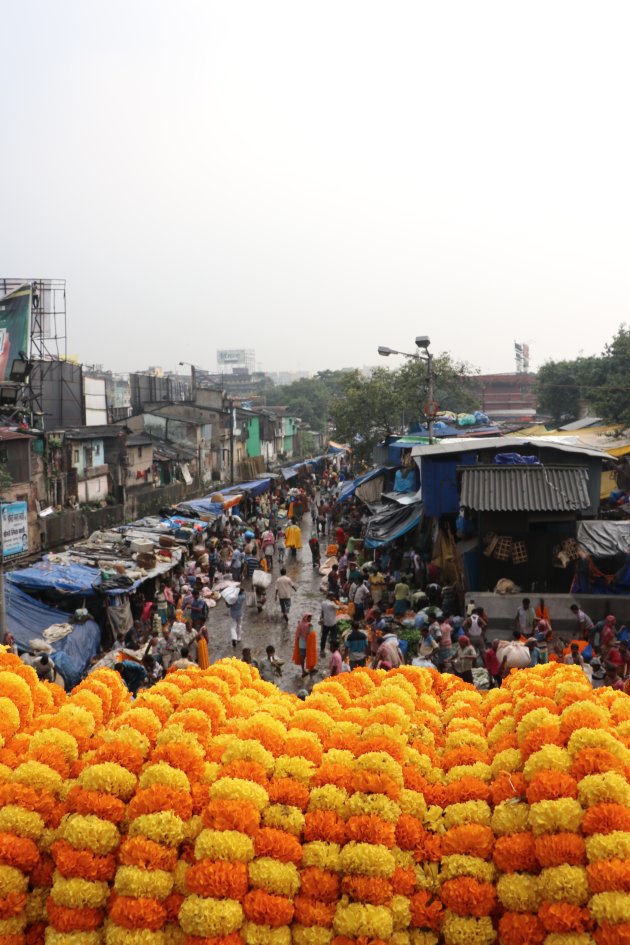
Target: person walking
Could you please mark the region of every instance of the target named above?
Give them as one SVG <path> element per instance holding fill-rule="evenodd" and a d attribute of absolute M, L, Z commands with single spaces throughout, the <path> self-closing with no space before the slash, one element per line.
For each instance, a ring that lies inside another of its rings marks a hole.
<path fill-rule="evenodd" d="M 329 636 L 331 642 L 337 642 L 337 607 L 335 603 L 335 592 L 329 591 L 326 599 L 322 602 L 320 622 L 321 626 L 320 653 L 320 657 L 323 657 L 325 653 L 326 643 Z"/>
<path fill-rule="evenodd" d="M 236 648 L 237 642 L 241 642 L 242 634 L 242 627 L 246 595 L 242 587 L 239 590 L 238 596 L 234 603 L 230 606 L 230 615 L 232 619 L 232 624 L 230 628 L 233 648 Z"/>
<path fill-rule="evenodd" d="M 313 676 L 317 663 L 317 651 L 316 634 L 315 629 L 312 624 L 312 613 L 305 613 L 296 628 L 294 641 L 293 660 L 295 664 L 301 667 L 303 677 L 309 674 Z"/>
<path fill-rule="evenodd" d="M 295 558 L 297 555 L 297 551 L 302 548 L 302 539 L 301 530 L 297 524 L 295 519 L 291 519 L 291 524 L 287 527 L 285 536 L 286 548 L 289 549 L 291 556 Z"/>
<path fill-rule="evenodd" d="M 286 568 L 281 568 L 280 577 L 276 580 L 275 599 L 279 602 L 283 621 L 288 622 L 288 617 L 291 605 L 292 592 L 297 592 L 297 587 L 287 575 Z"/>
<path fill-rule="evenodd" d="M 263 532 L 261 539 L 261 545 L 264 558 L 267 568 L 267 572 L 271 575 L 273 568 L 273 558 L 275 547 L 275 539 L 273 533 L 269 528 Z"/>
<path fill-rule="evenodd" d="M 523 598 L 521 607 L 518 608 L 515 619 L 515 626 L 520 632 L 521 636 L 528 638 L 530 637 L 534 628 L 536 617 L 535 610 L 532 605 L 529 598 Z"/>
<path fill-rule="evenodd" d="M 576 631 L 579 638 L 585 640 L 589 640 L 591 633 L 594 629 L 594 624 L 592 620 L 577 604 L 572 604 L 570 609 L 574 616 L 577 624 Z"/>

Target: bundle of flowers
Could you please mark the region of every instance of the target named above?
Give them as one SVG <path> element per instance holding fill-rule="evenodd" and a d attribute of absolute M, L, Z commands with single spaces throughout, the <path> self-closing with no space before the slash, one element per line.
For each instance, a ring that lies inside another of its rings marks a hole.
<path fill-rule="evenodd" d="M 69 694 L 38 680 L 33 670 L 0 649 L 0 945 L 448 945 L 630 945 L 630 698 L 607 688 L 592 690 L 579 668 L 550 665 L 511 674 L 501 689 L 482 694 L 454 677 L 406 667 L 390 672 L 359 670 L 319 683 L 304 703 L 261 680 L 251 666 L 235 660 L 223 660 L 206 670 L 180 670 L 132 701 L 116 673 L 96 671 Z"/>

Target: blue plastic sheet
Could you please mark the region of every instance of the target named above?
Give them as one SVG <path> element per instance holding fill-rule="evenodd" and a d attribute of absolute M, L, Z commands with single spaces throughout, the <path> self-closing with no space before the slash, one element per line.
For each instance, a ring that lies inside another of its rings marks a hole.
<path fill-rule="evenodd" d="M 35 638 L 40 638 L 44 630 L 53 624 L 68 622 L 69 614 L 51 607 L 31 597 L 8 580 L 5 585 L 5 596 L 8 628 L 20 647 L 27 649 L 31 640 Z M 53 645 L 53 660 L 65 680 L 67 688 L 71 688 L 79 682 L 90 662 L 99 650 L 101 634 L 98 624 L 92 619 L 75 626 L 74 632 Z"/>
<path fill-rule="evenodd" d="M 394 505 L 371 517 L 366 530 L 365 547 L 372 549 L 389 544 L 416 528 L 422 519 L 422 503 L 415 503 L 411 505 L 402 506 Z"/>
<path fill-rule="evenodd" d="M 7 576 L 8 581 L 25 590 L 39 592 L 37 591 L 54 590 L 60 595 L 79 595 L 90 596 L 95 594 L 94 585 L 100 583 L 100 572 L 96 569 L 88 566 L 75 563 L 63 564 L 43 560 L 27 567 L 10 572 Z"/>
<path fill-rule="evenodd" d="M 343 502 L 348 500 L 353 497 L 358 487 L 376 477 L 383 474 L 387 471 L 387 467 L 383 466 L 379 466 L 371 470 L 352 480 L 344 482 L 340 489 L 337 502 Z"/>
<path fill-rule="evenodd" d="M 246 492 L 253 496 L 258 496 L 269 490 L 272 481 L 269 477 L 264 479 L 249 481 L 236 484 L 220 491 L 224 495 L 232 495 L 243 492 Z"/>

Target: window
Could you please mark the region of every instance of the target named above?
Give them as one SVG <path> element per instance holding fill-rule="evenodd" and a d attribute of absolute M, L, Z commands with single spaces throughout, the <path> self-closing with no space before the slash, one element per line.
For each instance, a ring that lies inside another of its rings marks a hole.
<path fill-rule="evenodd" d="M 73 452 L 73 463 L 74 465 L 78 465 L 79 461 L 79 449 L 74 449 Z"/>
<path fill-rule="evenodd" d="M 139 446 L 137 451 L 138 453 L 138 459 L 141 459 L 143 450 L 142 451 L 142 446 Z"/>

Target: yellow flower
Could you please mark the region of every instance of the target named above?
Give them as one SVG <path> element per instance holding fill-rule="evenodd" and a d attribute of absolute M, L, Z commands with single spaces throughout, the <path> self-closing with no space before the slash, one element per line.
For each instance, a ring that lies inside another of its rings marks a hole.
<path fill-rule="evenodd" d="M 244 916 L 241 904 L 237 900 L 227 899 L 220 900 L 193 895 L 189 895 L 183 902 L 179 912 L 179 922 L 184 932 L 189 935 L 204 937 L 224 936 L 237 931 L 241 928 Z"/>
<path fill-rule="evenodd" d="M 33 752 L 47 746 L 53 746 L 58 749 L 61 750 L 67 760 L 73 762 L 77 760 L 79 754 L 76 739 L 69 733 L 54 727 L 34 733 L 30 743 L 29 750 Z"/>
<path fill-rule="evenodd" d="M 136 784 L 136 777 L 121 765 L 111 762 L 104 762 L 84 768 L 78 779 L 79 783 L 85 790 L 100 791 L 114 795 L 124 800 L 129 800 L 133 794 Z"/>
<path fill-rule="evenodd" d="M 481 918 L 461 917 L 447 910 L 442 927 L 442 932 L 446 945 L 490 945 L 495 941 L 496 935 L 491 919 L 486 916 Z"/>
<path fill-rule="evenodd" d="M 50 852 L 50 848 L 57 837 L 57 831 L 51 828 L 44 828 L 41 833 L 39 839 L 38 844 L 40 851 L 45 853 Z"/>
<path fill-rule="evenodd" d="M 51 894 L 52 899 L 58 904 L 70 908 L 77 909 L 86 907 L 91 908 L 102 908 L 107 901 L 109 893 L 109 885 L 104 882 L 90 881 L 79 878 L 65 878 L 56 870 L 53 877 L 53 883 Z"/>
<path fill-rule="evenodd" d="M 302 757 L 293 757 L 285 755 L 281 755 L 276 759 L 273 773 L 276 778 L 293 778 L 308 785 L 315 768 L 314 763 Z M 328 719 L 328 727 L 333 723 Z"/>
<path fill-rule="evenodd" d="M 506 717 L 497 722 L 488 733 L 487 739 L 489 747 L 491 747 L 497 742 L 505 736 L 511 733 L 515 728 L 515 724 L 514 719 L 510 717 Z"/>
<path fill-rule="evenodd" d="M 614 771 L 585 776 L 579 783 L 578 790 L 579 800 L 583 807 L 589 807 L 602 802 L 613 802 L 626 806 L 630 806 L 630 786 L 622 775 Z"/>
<path fill-rule="evenodd" d="M 403 781 L 402 772 L 400 764 L 393 759 L 390 755 L 384 752 L 368 752 L 358 758 L 355 764 L 356 768 L 361 771 L 365 770 L 385 775 L 402 787 Z"/>
<path fill-rule="evenodd" d="M 0 865 L 0 898 L 4 898 L 10 893 L 20 893 L 25 892 L 28 886 L 28 877 L 23 874 L 20 870 L 7 865 Z"/>
<path fill-rule="evenodd" d="M 403 789 L 398 800 L 399 810 L 404 813 L 414 816 L 421 820 L 423 819 L 426 813 L 427 805 L 422 793 L 408 789 Z M 393 819 L 381 814 L 386 819 Z M 373 797 L 378 797 L 378 795 L 369 795 Z"/>
<path fill-rule="evenodd" d="M 430 831 L 436 833 L 444 833 L 445 829 L 444 818 L 444 810 L 437 805 L 432 805 L 427 808 L 426 814 L 423 819 L 423 825 Z"/>
<path fill-rule="evenodd" d="M 582 808 L 578 801 L 571 798 L 563 798 L 556 800 L 545 800 L 537 802 L 531 805 L 529 811 L 529 825 L 536 837 L 545 833 L 560 832 L 579 832 L 583 814 Z"/>
<path fill-rule="evenodd" d="M 58 795 L 62 782 L 62 777 L 55 771 L 46 765 L 34 760 L 30 760 L 21 764 L 15 769 L 13 780 L 18 783 L 34 788 L 35 790 L 48 792 Z"/>
<path fill-rule="evenodd" d="M 161 761 L 145 769 L 140 776 L 139 783 L 140 788 L 145 789 L 158 785 L 167 787 L 177 791 L 190 792 L 190 784 L 187 775 L 179 769 L 173 767 L 165 762 Z"/>
<path fill-rule="evenodd" d="M 597 834 L 586 838 L 586 850 L 589 863 L 612 859 L 618 859 L 625 860 L 630 859 L 630 832 L 622 831 L 613 831 L 608 834 Z"/>
<path fill-rule="evenodd" d="M 109 743 L 113 743 L 127 744 L 142 753 L 143 757 L 147 757 L 150 747 L 150 743 L 148 738 L 136 729 L 128 725 L 123 725 L 115 729 L 104 729 L 101 734 L 105 742 Z"/>
<path fill-rule="evenodd" d="M 545 938 L 544 945 L 595 945 L 595 940 L 587 933 L 550 933 Z"/>
<path fill-rule="evenodd" d="M 269 806 L 263 811 L 262 820 L 264 826 L 284 830 L 298 837 L 301 835 L 304 826 L 305 820 L 303 813 L 297 807 L 279 804 L 274 804 Z"/>
<path fill-rule="evenodd" d="M 296 866 L 292 863 L 284 863 L 269 857 L 260 857 L 249 863 L 248 870 L 250 884 L 254 887 L 260 888 L 270 893 L 285 896 L 290 898 L 296 895 L 300 887 L 300 877 Z"/>
<path fill-rule="evenodd" d="M 438 945 L 438 937 L 433 932 L 418 930 L 411 930 L 409 934 L 410 945 Z"/>
<path fill-rule="evenodd" d="M 153 841 L 171 846 L 178 846 L 184 838 L 185 832 L 183 821 L 171 811 L 142 815 L 136 818 L 129 826 L 129 836 L 143 836 Z"/>
<path fill-rule="evenodd" d="M 444 824 L 447 829 L 456 826 L 473 823 L 489 826 L 491 817 L 490 806 L 484 801 L 475 800 L 452 804 L 444 808 Z"/>
<path fill-rule="evenodd" d="M 11 935 L 18 935 L 22 933 L 26 925 L 27 919 L 25 913 L 21 915 L 7 919 L 0 920 L 0 941 L 3 936 Z"/>
<path fill-rule="evenodd" d="M 348 795 L 346 791 L 333 785 L 328 784 L 320 787 L 313 788 L 310 792 L 308 809 L 309 811 L 320 810 L 330 810 L 341 815 L 348 800 Z M 357 796 L 356 794 L 351 797 L 350 801 Z M 363 797 L 367 795 L 360 795 Z"/>
<path fill-rule="evenodd" d="M 510 799 L 502 802 L 495 807 L 492 817 L 491 826 L 496 836 L 502 836 L 520 832 L 527 830 L 529 817 L 529 805 L 522 802 L 514 802 Z"/>
<path fill-rule="evenodd" d="M 331 929 L 325 928 L 318 926 L 307 927 L 299 925 L 294 925 L 291 930 L 293 945 L 329 945 L 333 937 L 333 933 Z"/>
<path fill-rule="evenodd" d="M 238 778 L 224 777 L 214 782 L 210 788 L 209 795 L 212 800 L 227 800 L 241 802 L 247 801 L 253 803 L 260 811 L 267 805 L 269 800 L 267 792 L 262 786 L 252 781 Z"/>
<path fill-rule="evenodd" d="M 511 773 L 520 770 L 522 765 L 522 756 L 520 750 L 513 748 L 507 748 L 497 754 L 492 761 L 491 766 L 493 776 L 496 778 L 500 772 L 505 771 Z"/>
<path fill-rule="evenodd" d="M 135 866 L 118 866 L 115 879 L 114 887 L 119 894 L 136 898 L 145 897 L 153 897 L 159 899 L 165 899 L 171 893 L 173 885 L 173 877 L 171 873 L 160 869 L 145 870 Z"/>
<path fill-rule="evenodd" d="M 395 868 L 395 860 L 390 851 L 384 845 L 358 842 L 349 842 L 342 847 L 340 855 L 340 862 L 342 873 L 357 873 L 365 876 L 391 878 Z"/>
<path fill-rule="evenodd" d="M 435 892 L 439 889 L 440 882 L 438 868 L 438 863 L 424 863 L 418 864 L 415 868 L 416 883 L 419 889 Z"/>
<path fill-rule="evenodd" d="M 581 867 L 564 865 L 557 867 L 552 867 L 542 870 L 539 877 L 539 887 L 543 899 L 553 902 L 567 902 L 577 905 L 583 905 L 588 900 L 589 892 L 586 871 Z"/>
<path fill-rule="evenodd" d="M 284 926 L 274 928 L 268 925 L 261 925 L 251 922 L 246 922 L 241 930 L 246 945 L 291 945 L 291 928 Z"/>
<path fill-rule="evenodd" d="M 556 745 L 550 744 L 544 746 L 528 758 L 523 767 L 523 773 L 527 781 L 531 781 L 534 776 L 542 771 L 557 771 L 565 773 L 570 771 L 571 765 L 571 756 L 567 750 Z"/>
<path fill-rule="evenodd" d="M 214 762 L 205 762 L 203 774 L 201 778 L 202 783 L 211 784 L 216 781 L 222 769 L 218 763 Z"/>
<path fill-rule="evenodd" d="M 186 936 L 179 924 L 167 923 L 161 931 L 164 936 L 164 945 L 184 945 Z"/>
<path fill-rule="evenodd" d="M 173 887 L 173 891 L 182 895 L 186 895 L 188 891 L 186 883 L 186 875 L 189 868 L 189 864 L 182 860 L 179 860 L 173 873 L 173 879 L 174 883 Z"/>
<path fill-rule="evenodd" d="M 163 931 L 158 931 L 154 932 L 147 929 L 127 929 L 109 922 L 105 926 L 105 945 L 165 945 L 165 937 Z"/>
<path fill-rule="evenodd" d="M 582 750 L 586 748 L 601 748 L 610 752 L 618 759 L 624 761 L 626 755 L 630 754 L 626 748 L 608 731 L 586 728 L 581 728 L 574 731 L 571 735 L 568 742 L 567 749 L 573 758 Z"/>
<path fill-rule="evenodd" d="M 406 896 L 398 895 L 394 895 L 391 900 L 389 907 L 391 911 L 394 929 L 398 932 L 405 930 L 410 925 L 411 919 L 411 909 L 409 900 Z"/>
<path fill-rule="evenodd" d="M 413 852 L 402 850 L 398 847 L 394 847 L 391 851 L 395 861 L 396 867 L 406 868 L 414 868 L 416 864 Z"/>
<path fill-rule="evenodd" d="M 224 764 L 228 764 L 234 761 L 240 760 L 253 761 L 261 765 L 267 773 L 271 773 L 274 767 L 274 758 L 271 752 L 265 749 L 259 742 L 250 739 L 244 740 L 238 740 L 231 743 L 225 750 L 221 759 Z"/>
<path fill-rule="evenodd" d="M 485 861 L 478 857 L 458 854 L 442 856 L 440 867 L 440 882 L 461 876 L 469 876 L 481 882 L 494 883 L 496 876 L 496 870 L 493 864 Z"/>
<path fill-rule="evenodd" d="M 44 828 L 44 822 L 42 818 L 38 813 L 26 810 L 16 805 L 10 804 L 0 808 L 0 832 L 8 833 L 12 833 L 25 838 L 36 840 L 40 837 Z"/>
<path fill-rule="evenodd" d="M 475 764 L 455 766 L 448 771 L 445 775 L 445 782 L 449 784 L 467 777 L 477 778 L 489 784 L 492 779 L 492 770 L 490 765 L 480 762 L 473 763 Z"/>
<path fill-rule="evenodd" d="M 233 830 L 217 830 L 205 829 L 199 835 L 195 843 L 195 855 L 197 859 L 224 860 L 230 862 L 250 862 L 254 856 L 254 847 L 252 839 L 246 834 Z"/>
<path fill-rule="evenodd" d="M 519 744 L 523 742 L 527 735 L 539 728 L 552 726 L 559 727 L 559 721 L 558 717 L 554 715 L 545 707 L 540 707 L 534 709 L 526 714 L 520 721 L 516 730 Z"/>
<path fill-rule="evenodd" d="M 509 911 L 535 913 L 537 910 L 541 900 L 538 877 L 525 873 L 502 874 L 497 883 L 497 895 L 504 908 Z"/>
<path fill-rule="evenodd" d="M 112 852 L 119 846 L 119 833 L 116 825 L 93 815 L 70 814 L 63 817 L 59 829 L 59 835 L 77 849 L 87 849 L 99 854 L 107 854 Z"/>
<path fill-rule="evenodd" d="M 408 799 L 408 795 L 414 795 L 421 800 L 417 802 L 417 808 L 426 811 L 426 804 L 422 796 L 416 792 L 402 790 L 400 800 L 400 804 L 393 801 L 384 795 L 376 794 L 366 794 L 358 792 L 348 796 L 344 807 L 336 812 L 345 817 L 365 815 L 376 815 L 389 822 L 396 823 L 401 813 L 403 800 Z"/>
<path fill-rule="evenodd" d="M 350 750 L 333 748 L 325 752 L 322 757 L 322 764 L 333 764 L 352 765 L 354 762 L 354 755 Z"/>
<path fill-rule="evenodd" d="M 352 903 L 347 904 L 340 902 L 337 907 L 333 923 L 335 934 L 356 938 L 360 937 L 377 938 L 387 941 L 393 933 L 393 919 L 390 910 L 384 907 Z"/>
<path fill-rule="evenodd" d="M 594 895 L 590 900 L 589 905 L 589 909 L 593 917 L 599 924 L 604 923 L 625 923 L 630 922 L 630 893 L 614 891 L 616 892 L 605 892 Z"/>
<path fill-rule="evenodd" d="M 466 746 L 474 747 L 482 751 L 487 751 L 487 740 L 483 735 L 476 732 L 472 732 L 465 729 L 461 730 L 456 729 L 451 732 L 449 727 L 449 733 L 446 738 L 444 746 L 446 752 Z"/>
<path fill-rule="evenodd" d="M 102 941 L 102 936 L 101 932 L 60 932 L 48 926 L 45 931 L 45 939 L 46 945 L 101 945 Z"/>
<path fill-rule="evenodd" d="M 323 841 L 314 841 L 303 844 L 303 856 L 302 863 L 303 867 L 315 866 L 324 869 L 335 871 L 339 871 L 341 867 L 340 858 L 340 848 L 338 844 L 330 843 Z"/>
<path fill-rule="evenodd" d="M 185 840 L 193 842 L 203 829 L 203 821 L 200 815 L 194 815 L 184 823 L 185 835 Z"/>
<path fill-rule="evenodd" d="M 46 903 L 50 890 L 46 887 L 38 887 L 30 891 L 28 895 L 25 911 L 28 925 L 38 922 L 46 920 Z"/>

